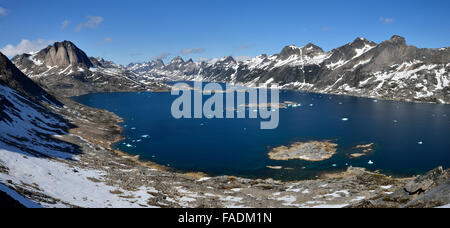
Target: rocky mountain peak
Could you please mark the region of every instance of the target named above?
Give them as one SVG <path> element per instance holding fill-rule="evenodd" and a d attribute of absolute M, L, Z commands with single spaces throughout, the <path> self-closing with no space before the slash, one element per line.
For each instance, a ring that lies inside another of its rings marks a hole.
<path fill-rule="evenodd" d="M 172 60 L 169 64 L 169 65 L 176 64 L 184 63 L 185 62 L 181 56 L 178 56 L 173 59 Z"/>
<path fill-rule="evenodd" d="M 312 43 L 308 43 L 307 45 L 303 47 L 304 49 L 309 50 L 313 50 L 323 52 L 323 49 L 316 45 Z"/>
<path fill-rule="evenodd" d="M 290 57 L 291 56 L 296 55 L 300 55 L 301 53 L 301 49 L 298 47 L 294 45 L 290 45 L 283 48 L 279 55 L 282 59 L 286 59 Z"/>
<path fill-rule="evenodd" d="M 164 60 L 158 59 L 154 60 L 151 61 L 155 67 L 164 67 L 165 65 L 163 61 Z"/>
<path fill-rule="evenodd" d="M 376 43 L 373 42 L 368 40 L 365 38 L 356 38 L 351 44 L 351 45 L 356 46 L 366 46 L 364 45 L 376 46 Z"/>
<path fill-rule="evenodd" d="M 403 37 L 397 35 L 393 35 L 395 36 L 392 36 L 390 40 L 386 42 L 388 42 L 393 43 L 401 46 L 405 46 L 407 45 L 406 43 L 406 39 Z"/>
<path fill-rule="evenodd" d="M 235 59 L 231 56 L 228 56 L 223 58 L 218 62 L 223 63 L 236 63 Z"/>
<path fill-rule="evenodd" d="M 292 56 L 312 55 L 325 52 L 323 50 L 323 49 L 311 43 L 308 43 L 306 46 L 302 47 L 298 47 L 294 45 L 291 45 L 284 47 L 279 56 L 282 60 L 287 59 Z"/>
<path fill-rule="evenodd" d="M 84 67 L 88 68 L 93 66 L 93 65 L 88 56 L 80 49 L 76 45 L 69 41 L 64 41 L 62 42 L 57 42 L 50 46 L 33 55 L 34 60 L 41 62 L 47 66 L 51 66 L 66 67 L 71 65 L 74 66 Z"/>

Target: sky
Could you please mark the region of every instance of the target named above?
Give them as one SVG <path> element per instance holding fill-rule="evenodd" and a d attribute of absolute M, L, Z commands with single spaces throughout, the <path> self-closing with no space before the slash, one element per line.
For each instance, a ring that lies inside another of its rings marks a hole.
<path fill-rule="evenodd" d="M 101 57 L 122 64 L 147 61 L 162 57 L 166 62 L 179 55 L 186 59 L 202 60 L 232 55 L 238 59 L 243 59 L 261 54 L 278 54 L 284 46 L 291 45 L 303 46 L 310 42 L 315 44 L 327 51 L 353 41 L 359 36 L 378 43 L 388 39 L 393 35 L 400 35 L 406 38 L 407 44 L 427 48 L 450 47 L 450 1 L 446 0 L 357 0 L 327 1 L 271 0 L 225 0 L 182 0 L 144 0 L 113 1 L 97 0 L 42 0 L 38 1 L 24 0 L 0 0 L 0 51 L 10 57 L 16 54 L 37 51 L 56 41 L 70 40 L 90 56 Z"/>

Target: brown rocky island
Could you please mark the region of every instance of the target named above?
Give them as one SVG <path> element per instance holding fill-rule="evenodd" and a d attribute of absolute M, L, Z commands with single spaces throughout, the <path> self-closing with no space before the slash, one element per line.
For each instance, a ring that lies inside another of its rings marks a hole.
<path fill-rule="evenodd" d="M 292 160 L 296 159 L 310 161 L 314 162 L 328 160 L 336 154 L 337 148 L 338 145 L 329 141 L 312 141 L 308 142 L 297 142 L 292 144 L 288 147 L 284 146 L 277 147 L 271 150 L 268 155 L 269 155 L 270 159 L 275 160 Z"/>

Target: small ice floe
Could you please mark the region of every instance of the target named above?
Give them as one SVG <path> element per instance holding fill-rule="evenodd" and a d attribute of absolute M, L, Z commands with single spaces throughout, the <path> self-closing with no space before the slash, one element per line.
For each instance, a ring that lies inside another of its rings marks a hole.
<path fill-rule="evenodd" d="M 373 100 L 374 103 L 378 103 L 378 100 Z"/>
<path fill-rule="evenodd" d="M 393 120 L 394 123 L 398 123 L 398 120 Z"/>
<path fill-rule="evenodd" d="M 337 164 L 334 164 L 331 166 L 336 167 L 337 167 Z"/>
<path fill-rule="evenodd" d="M 370 165 L 374 165 L 374 163 L 371 159 L 368 163 Z"/>
<path fill-rule="evenodd" d="M 422 145 L 425 144 L 421 141 L 417 143 L 420 145 Z"/>
<path fill-rule="evenodd" d="M 314 105 L 315 104 L 310 104 L 310 107 L 313 107 Z"/>
<path fill-rule="evenodd" d="M 140 137 L 145 138 L 150 138 L 150 136 L 148 135 L 143 135 Z"/>
<path fill-rule="evenodd" d="M 337 104 L 341 105 L 344 103 L 340 102 Z"/>
<path fill-rule="evenodd" d="M 130 148 L 134 146 L 130 144 L 126 144 L 126 147 Z"/>
<path fill-rule="evenodd" d="M 141 141 L 143 140 L 140 139 L 136 140 L 136 142 L 143 142 Z"/>
<path fill-rule="evenodd" d="M 248 130 L 246 129 L 248 128 L 244 128 L 244 131 Z"/>
<path fill-rule="evenodd" d="M 132 127 L 131 130 L 136 130 L 137 128 L 136 127 Z"/>
<path fill-rule="evenodd" d="M 342 118 L 342 122 L 343 121 L 345 122 L 349 120 L 349 118 Z"/>

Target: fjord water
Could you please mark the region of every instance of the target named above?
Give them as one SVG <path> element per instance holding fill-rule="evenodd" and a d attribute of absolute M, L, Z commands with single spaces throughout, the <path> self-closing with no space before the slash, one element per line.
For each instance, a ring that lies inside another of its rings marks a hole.
<path fill-rule="evenodd" d="M 124 119 L 123 123 L 125 140 L 114 145 L 119 149 L 133 155 L 140 155 L 141 159 L 148 160 L 183 171 L 199 171 L 214 175 L 233 175 L 256 178 L 271 178 L 285 180 L 294 180 L 314 178 L 324 172 L 345 170 L 349 166 L 364 167 L 370 170 L 380 170 L 384 173 L 397 176 L 420 174 L 439 166 L 450 167 L 450 105 L 408 103 L 393 101 L 378 101 L 371 99 L 343 96 L 314 94 L 295 91 L 280 91 L 280 102 L 289 101 L 300 103 L 301 107 L 281 109 L 279 127 L 274 130 L 260 130 L 260 119 L 174 119 L 171 115 L 171 104 L 177 97 L 167 93 L 105 93 L 84 95 L 73 99 L 85 105 L 108 110 L 115 113 Z M 311 162 L 298 160 L 282 161 L 269 160 L 267 154 L 271 148 L 298 142 L 306 142 L 311 140 L 330 140 L 338 144 L 338 153 L 331 159 L 320 162 Z M 354 146 L 375 143 L 374 152 L 357 159 L 350 159 L 349 154 L 357 152 Z M 270 169 L 266 166 L 283 166 L 281 170 Z"/>

